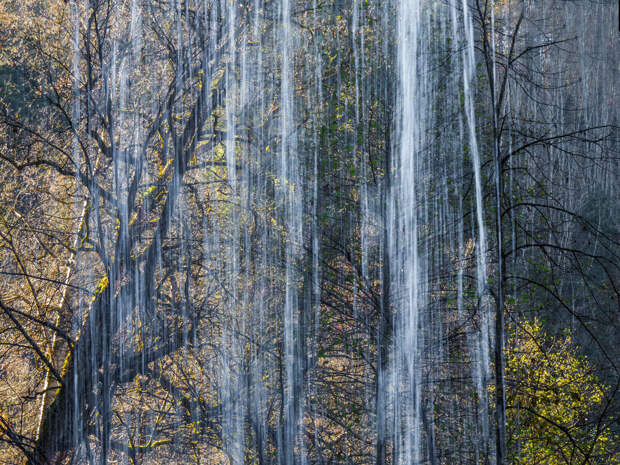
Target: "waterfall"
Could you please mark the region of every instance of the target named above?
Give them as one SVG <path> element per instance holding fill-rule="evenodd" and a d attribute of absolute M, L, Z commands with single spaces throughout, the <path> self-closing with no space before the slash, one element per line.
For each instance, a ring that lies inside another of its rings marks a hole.
<path fill-rule="evenodd" d="M 565 1 L 557 18 L 551 14 L 554 2 L 442 0 L 72 0 L 61 2 L 26 0 L 5 15 L 30 15 L 23 25 L 16 21 L 0 41 L 21 40 L 0 49 L 0 182 L 0 248 L 7 281 L 0 286 L 0 347 L 10 355 L 0 365 L 0 462 L 6 451 L 23 455 L 29 465 L 91 464 L 342 465 L 492 464 L 504 461 L 502 394 L 510 405 L 508 460 L 526 453 L 565 453 L 534 447 L 525 433 L 539 424 L 518 401 L 537 389 L 523 384 L 538 369 L 530 359 L 514 361 L 504 396 L 502 355 L 522 343 L 521 321 L 554 337 L 575 331 L 574 366 L 591 361 L 597 384 L 577 393 L 555 389 L 594 405 L 578 418 L 601 420 L 596 435 L 578 422 L 552 431 L 558 436 L 575 429 L 575 458 L 588 449 L 603 462 L 613 436 L 605 402 L 612 406 L 615 367 L 613 351 L 617 263 L 617 88 L 602 77 L 617 77 L 615 38 L 589 26 L 610 21 L 610 6 Z M 569 350 L 550 343 L 548 349 L 563 354 Z"/>
<path fill-rule="evenodd" d="M 434 399 L 433 381 L 442 352 L 433 353 L 443 331 L 437 313 L 443 311 L 437 299 L 437 273 L 441 271 L 442 252 L 453 247 L 452 232 L 445 229 L 448 218 L 441 212 L 453 209 L 453 202 L 447 189 L 448 171 L 431 169 L 433 163 L 455 166 L 456 179 L 462 176 L 465 161 L 462 147 L 466 147 L 473 172 L 476 264 L 477 323 L 469 334 L 473 385 L 478 399 L 473 406 L 476 424 L 480 425 L 482 435 L 473 434 L 480 447 L 486 448 L 490 443 L 487 385 L 490 381 L 490 310 L 487 302 L 486 237 L 482 190 L 481 165 L 477 139 L 472 84 L 474 69 L 474 32 L 467 2 L 452 2 L 447 6 L 421 1 L 399 1 L 397 34 L 398 80 L 396 102 L 393 164 L 389 174 L 393 177 L 388 212 L 390 273 L 394 289 L 394 350 L 390 388 L 393 399 L 394 460 L 399 463 L 420 463 L 425 456 L 435 460 L 432 412 L 428 410 Z M 458 312 L 463 313 L 463 254 L 462 193 L 456 190 L 457 200 L 458 262 L 457 266 Z M 450 47 L 461 50 L 462 56 L 453 58 L 450 68 L 439 68 L 438 62 Z M 441 70 L 459 78 L 449 85 L 440 83 L 448 77 L 437 74 Z M 440 29 L 446 38 L 444 44 L 438 44 L 434 36 Z M 463 106 L 453 105 L 460 92 L 463 97 Z M 432 125 L 436 121 L 444 125 L 435 130 Z M 441 140 L 436 142 L 434 131 L 440 134 Z M 456 118 L 457 126 L 446 118 Z"/>
<path fill-rule="evenodd" d="M 421 348 L 424 344 L 422 330 L 421 311 L 424 305 L 423 281 L 425 277 L 425 257 L 421 255 L 419 223 L 423 216 L 422 207 L 424 200 L 423 160 L 426 142 L 425 123 L 429 115 L 428 100 L 426 52 L 428 48 L 428 11 L 423 1 L 405 1 L 400 3 L 398 15 L 398 86 L 396 121 L 398 135 L 394 145 L 393 164 L 388 175 L 395 178 L 391 187 L 388 223 L 389 232 L 388 253 L 391 264 L 392 288 L 397 290 L 394 331 L 394 353 L 390 385 L 394 406 L 394 459 L 397 464 L 418 463 L 421 458 L 421 414 L 420 410 L 421 398 L 422 363 Z"/>

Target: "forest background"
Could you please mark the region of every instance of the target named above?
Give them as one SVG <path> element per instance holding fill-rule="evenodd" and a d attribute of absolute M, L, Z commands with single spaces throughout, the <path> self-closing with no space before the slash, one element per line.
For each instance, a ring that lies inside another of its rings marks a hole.
<path fill-rule="evenodd" d="M 260 464 L 616 464 L 619 457 L 620 176 L 619 165 L 620 39 L 616 1 L 490 0 L 455 1 L 309 0 L 0 0 L 0 463 Z M 403 227 L 400 214 L 411 208 L 400 192 L 408 168 L 399 157 L 405 142 L 403 83 L 414 76 L 419 102 L 413 174 L 416 211 Z M 416 68 L 403 73 L 403 13 L 416 11 Z M 413 230 L 416 274 L 411 286 L 406 246 Z M 404 314 L 413 289 L 416 294 L 413 324 Z"/>

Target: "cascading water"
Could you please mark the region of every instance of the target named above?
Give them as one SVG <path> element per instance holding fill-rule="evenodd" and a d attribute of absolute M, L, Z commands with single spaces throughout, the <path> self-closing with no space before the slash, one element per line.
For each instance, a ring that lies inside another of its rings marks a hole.
<path fill-rule="evenodd" d="M 169 6 L 173 19 L 170 31 L 175 40 L 174 91 L 181 96 L 196 76 L 207 87 L 223 81 L 223 87 L 212 91 L 216 119 L 212 124 L 208 150 L 204 153 L 206 165 L 225 166 L 225 180 L 216 171 L 204 178 L 209 182 L 225 182 L 226 187 L 215 195 L 226 205 L 217 218 L 206 219 L 203 246 L 205 267 L 215 266 L 222 290 L 217 294 L 228 307 L 229 318 L 213 334 L 220 349 L 217 380 L 222 450 L 232 463 L 241 463 L 250 440 L 265 460 L 267 443 L 275 440 L 278 464 L 305 463 L 305 447 L 302 432 L 306 399 L 311 406 L 319 391 L 306 388 L 306 367 L 316 363 L 318 347 L 306 359 L 302 351 L 312 348 L 306 323 L 311 320 L 315 337 L 320 333 L 320 253 L 319 206 L 321 117 L 317 108 L 312 114 L 314 137 L 312 155 L 305 160 L 304 146 L 298 144 L 300 123 L 296 113 L 295 26 L 292 20 L 294 5 L 288 0 L 269 5 L 256 1 L 244 8 L 234 2 L 196 2 L 195 31 L 189 25 L 190 2 L 175 1 Z M 363 75 L 366 53 L 364 8 L 356 1 L 352 7 L 353 86 L 356 93 L 351 105 L 355 130 L 350 144 L 360 178 L 359 211 L 360 268 L 362 279 L 353 281 L 353 320 L 359 320 L 362 291 L 367 286 L 374 227 L 385 207 L 385 271 L 383 287 L 390 297 L 382 300 L 391 335 L 379 343 L 389 344 L 384 353 L 387 372 L 379 376 L 376 403 L 378 442 L 390 442 L 390 454 L 395 463 L 417 463 L 430 454 L 433 460 L 433 417 L 423 397 L 431 391 L 433 354 L 426 348 L 437 338 L 432 328 L 442 326 L 427 309 L 433 298 L 429 293 L 436 253 L 443 245 L 445 222 L 433 212 L 442 211 L 448 198 L 445 182 L 431 177 L 431 123 L 439 113 L 435 108 L 438 79 L 433 32 L 451 21 L 453 38 L 465 33 L 462 61 L 455 60 L 454 72 L 462 77 L 466 135 L 460 142 L 470 147 L 476 196 L 478 299 L 485 302 L 485 235 L 481 201 L 481 180 L 470 84 L 473 70 L 473 33 L 465 2 L 460 17 L 455 3 L 448 21 L 446 8 L 418 0 L 409 0 L 398 3 L 395 66 L 397 82 L 391 162 L 384 187 L 386 206 L 373 198 L 368 182 L 372 170 L 366 130 L 367 102 L 378 89 L 367 89 Z M 113 150 L 116 198 L 128 197 L 130 176 L 141 171 L 141 124 L 131 108 L 138 109 L 130 84 L 141 66 L 144 7 L 133 1 L 130 8 L 129 55 L 122 49 L 120 39 L 111 38 L 111 54 L 105 69 L 107 102 L 113 123 L 110 139 L 119 141 L 125 131 L 135 136 L 130 146 L 118 142 Z M 181 179 L 183 140 L 174 122 L 188 109 L 182 99 L 166 110 L 169 136 L 159 131 L 163 160 L 172 160 L 171 200 L 182 210 L 189 209 Z M 482 302 L 479 330 L 471 336 L 474 384 L 480 399 L 481 417 L 487 417 L 484 386 L 488 379 L 488 316 Z M 281 362 L 275 363 L 259 355 L 250 357 L 250 373 L 243 374 L 248 333 L 260 344 L 271 344 L 268 318 L 280 320 L 281 347 Z M 167 235 L 179 243 L 177 275 L 187 274 L 192 246 L 184 216 L 171 212 Z M 280 227 L 280 239 L 269 233 L 270 222 L 262 218 L 259 241 L 249 229 L 249 210 L 275 201 L 272 221 Z M 264 381 L 279 371 L 282 422 L 273 432 L 266 414 L 274 387 Z M 306 279 L 298 268 L 304 261 L 304 214 L 309 212 L 314 222 L 310 229 L 312 277 Z M 129 248 L 130 205 L 120 202 L 118 237 L 121 254 Z M 314 59 L 319 66 L 310 74 L 316 85 L 310 105 L 322 103 L 320 50 L 315 40 Z M 132 304 L 123 292 L 114 294 L 115 321 L 126 321 Z M 130 272 L 119 255 L 111 265 L 111 281 L 121 288 Z M 274 121 L 249 108 L 253 105 L 263 108 L 272 97 L 278 101 L 279 113 Z M 192 57 L 189 42 L 200 37 L 209 39 L 201 57 Z M 198 325 L 186 303 L 178 305 L 183 325 Z M 273 191 L 259 171 L 271 167 L 276 174 Z M 269 8 L 274 21 L 271 39 L 265 32 L 265 15 Z M 104 383 L 103 440 L 109 419 Z M 257 137 L 251 126 L 256 125 L 260 134 L 257 147 L 239 142 Z M 273 253 L 283 256 L 282 279 L 273 273 L 279 267 Z M 246 433 L 242 417 L 246 414 L 252 417 L 252 433 Z M 265 70 L 265 65 L 279 69 L 276 82 Z M 142 306 L 142 285 L 135 285 L 138 308 Z M 391 10 L 383 9 L 384 30 L 390 23 Z M 304 165 L 312 174 L 312 187 L 306 187 Z M 459 307 L 463 305 L 462 274 L 459 274 Z M 442 193 L 431 193 L 435 183 L 445 183 Z M 184 331 L 178 346 L 186 347 L 189 335 Z M 316 4 L 313 11 L 315 27 L 321 23 Z M 174 337 L 164 321 L 162 337 Z M 311 199 L 312 210 L 303 210 L 303 199 Z M 182 285 L 172 278 L 171 290 L 176 293 Z M 264 45 L 270 43 L 277 56 L 269 56 Z M 486 420 L 481 421 L 485 439 L 489 439 Z M 281 303 L 281 310 L 270 307 L 272 298 Z M 465 248 L 460 223 L 459 250 Z M 301 308 L 312 309 L 313 317 L 309 320 Z M 160 255 L 154 259 L 161 267 L 167 258 Z M 160 234 L 156 238 L 162 244 L 171 238 Z M 303 286 L 313 289 L 310 294 L 300 293 Z M 122 347 L 117 362 L 125 363 Z M 315 303 L 313 307 L 302 303 L 306 298 Z M 139 268 L 132 280 L 140 282 Z"/>
<path fill-rule="evenodd" d="M 292 465 L 298 462 L 297 454 L 303 454 L 303 446 L 299 438 L 299 422 L 302 417 L 303 401 L 300 390 L 303 374 L 301 370 L 301 338 L 299 282 L 298 261 L 302 252 L 303 233 L 302 226 L 302 202 L 303 196 L 297 138 L 298 127 L 295 115 L 294 70 L 294 48 L 293 27 L 291 19 L 293 5 L 290 0 L 283 0 L 280 5 L 281 13 L 281 30 L 279 38 L 281 43 L 280 94 L 280 158 L 278 203 L 282 213 L 281 219 L 284 229 L 284 265 L 283 342 L 284 374 L 282 403 L 284 408 L 283 429 L 280 445 L 279 460 L 280 465 Z"/>
<path fill-rule="evenodd" d="M 388 242 L 394 312 L 393 355 L 390 387 L 393 405 L 394 460 L 398 463 L 419 463 L 427 458 L 436 463 L 433 416 L 428 410 L 433 401 L 435 388 L 433 378 L 443 354 L 434 352 L 442 349 L 442 323 L 437 314 L 446 310 L 436 301 L 438 289 L 447 285 L 434 282 L 441 269 L 442 253 L 450 249 L 452 231 L 446 230 L 444 211 L 451 211 L 453 205 L 446 185 L 451 175 L 445 170 L 432 169 L 433 157 L 439 158 L 444 166 L 455 165 L 455 180 L 462 176 L 464 163 L 462 146 L 468 147 L 475 194 L 476 265 L 478 306 L 475 326 L 469 334 L 472 363 L 472 378 L 478 401 L 474 403 L 475 423 L 480 425 L 481 435 L 473 434 L 483 449 L 490 444 L 487 391 L 489 381 L 490 319 L 486 293 L 486 230 L 483 212 L 482 181 L 471 85 L 474 68 L 474 45 L 473 26 L 466 2 L 453 2 L 447 6 L 421 1 L 399 1 L 397 34 L 398 80 L 399 85 L 396 100 L 394 151 L 390 174 L 393 178 L 389 197 Z M 462 313 L 463 291 L 463 254 L 462 193 L 457 191 L 458 213 L 458 251 L 457 278 L 458 310 Z M 455 44 L 462 49 L 462 58 L 454 57 L 450 68 L 440 68 L 438 64 L 442 56 Z M 439 84 L 446 76 L 438 75 L 439 71 L 458 77 L 451 86 Z M 446 106 L 440 102 L 458 101 L 459 91 L 463 97 L 463 106 Z M 447 40 L 441 45 L 435 35 L 440 29 Z M 460 124 L 442 123 L 446 118 L 455 118 Z M 435 121 L 441 121 L 439 129 L 432 127 Z M 443 140 L 435 141 L 437 131 Z"/>
<path fill-rule="evenodd" d="M 492 393 L 502 370 L 491 371 L 495 341 L 491 305 L 505 255 L 510 267 L 527 269 L 540 252 L 527 251 L 521 240 L 542 240 L 535 223 L 511 212 L 520 207 L 519 194 L 566 198 L 547 216 L 562 227 L 545 231 L 544 240 L 570 250 L 577 235 L 562 208 L 584 209 L 583 224 L 603 229 L 606 215 L 590 213 L 585 183 L 595 183 L 612 201 L 616 192 L 612 170 L 602 166 L 587 179 L 575 179 L 578 161 L 561 167 L 563 152 L 586 142 L 594 152 L 603 138 L 577 139 L 579 127 L 601 125 L 615 116 L 587 108 L 577 114 L 563 109 L 572 98 L 604 107 L 587 81 L 595 81 L 585 51 L 585 27 L 567 5 L 567 24 L 580 35 L 578 61 L 567 61 L 568 75 L 581 83 L 568 93 L 560 93 L 566 75 L 552 75 L 553 59 L 529 44 L 548 40 L 532 24 L 514 43 L 506 31 L 519 25 L 519 14 L 534 16 L 532 4 L 488 1 L 486 10 L 467 0 L 330 1 L 270 0 L 69 0 L 70 29 L 61 48 L 68 63 L 56 104 L 66 109 L 50 140 L 61 155 L 47 164 L 72 179 L 64 203 L 74 206 L 61 224 L 68 266 L 62 268 L 63 291 L 49 301 L 62 302 L 45 331 L 58 328 L 70 336 L 50 338 L 41 394 L 37 394 L 35 440 L 23 446 L 31 465 L 72 463 L 275 465 L 348 465 L 491 464 L 504 456 Z M 524 52 L 511 65 L 536 85 L 502 78 L 502 68 L 515 46 Z M 548 190 L 517 170 L 544 159 Z M 557 142 L 545 130 L 530 129 L 546 118 L 573 137 Z M 588 247 L 593 258 L 608 238 L 603 233 Z M 518 283 L 498 287 L 518 298 Z M 552 283 L 560 292 L 572 292 L 572 283 Z M 574 258 L 565 255 L 556 262 L 567 268 Z M 61 146 L 62 131 L 70 133 L 70 142 Z M 497 218 L 496 236 L 487 226 Z M 522 123 L 528 131 L 512 130 Z"/>
<path fill-rule="evenodd" d="M 423 152 L 426 144 L 425 123 L 428 117 L 427 84 L 426 77 L 428 70 L 425 53 L 428 48 L 428 11 L 423 1 L 404 1 L 399 4 L 398 38 L 398 68 L 399 86 L 397 96 L 397 111 L 395 117 L 399 135 L 394 145 L 393 163 L 388 174 L 394 177 L 389 195 L 388 238 L 388 254 L 391 266 L 390 276 L 392 280 L 391 288 L 397 292 L 394 315 L 394 353 L 390 377 L 390 387 L 393 405 L 394 461 L 399 464 L 418 463 L 421 458 L 421 416 L 420 409 L 421 397 L 422 363 L 421 348 L 424 343 L 422 330 L 421 311 L 424 306 L 423 280 L 425 275 L 425 258 L 420 254 L 419 222 L 422 217 L 421 206 L 424 201 Z"/>
<path fill-rule="evenodd" d="M 472 367 L 472 375 L 478 399 L 476 407 L 478 413 L 481 431 L 479 448 L 489 447 L 490 443 L 488 416 L 487 386 L 490 381 L 489 375 L 490 351 L 491 340 L 489 306 L 487 301 L 486 240 L 486 230 L 484 218 L 480 157 L 476 133 L 476 124 L 472 91 L 472 81 L 475 68 L 473 26 L 467 2 L 463 1 L 461 6 L 462 10 L 462 26 L 465 38 L 462 53 L 462 71 L 463 81 L 464 111 L 467 130 L 467 138 L 460 143 L 468 145 L 474 174 L 475 198 L 475 213 L 477 229 L 476 257 L 477 261 L 476 274 L 476 288 L 478 301 L 479 319 L 478 328 L 471 333 L 470 340 L 470 348 L 473 360 Z M 456 5 L 452 5 L 451 12 L 454 36 L 458 37 L 457 33 L 459 21 L 457 20 Z M 488 455 L 488 449 L 482 452 Z"/>

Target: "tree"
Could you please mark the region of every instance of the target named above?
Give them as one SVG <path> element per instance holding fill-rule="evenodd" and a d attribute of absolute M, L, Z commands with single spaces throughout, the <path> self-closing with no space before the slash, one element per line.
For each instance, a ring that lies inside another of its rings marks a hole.
<path fill-rule="evenodd" d="M 611 429 L 610 420 L 605 413 L 611 406 L 607 387 L 600 382 L 596 376 L 592 365 L 585 357 L 576 355 L 570 332 L 559 339 L 546 335 L 539 320 L 530 321 L 525 320 L 512 328 L 510 342 L 507 352 L 507 381 L 508 423 L 511 436 L 512 462 L 522 464 L 612 464 L 618 462 L 617 458 L 608 447 L 619 439 Z"/>

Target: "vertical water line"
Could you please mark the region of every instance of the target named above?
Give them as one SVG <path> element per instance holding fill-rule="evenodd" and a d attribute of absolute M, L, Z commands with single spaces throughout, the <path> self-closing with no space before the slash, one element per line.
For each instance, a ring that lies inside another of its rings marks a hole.
<path fill-rule="evenodd" d="M 295 451 L 299 445 L 298 424 L 303 406 L 298 387 L 301 381 L 302 372 L 300 368 L 299 299 L 298 293 L 299 275 L 297 264 L 302 252 L 302 191 L 296 129 L 296 120 L 294 106 L 294 56 L 291 0 L 281 0 L 281 40 L 280 135 L 281 139 L 279 180 L 284 218 L 285 234 L 284 256 L 285 260 L 284 308 L 283 317 L 284 353 L 283 426 L 283 450 L 280 455 L 283 465 L 293 465 L 296 461 Z"/>
<path fill-rule="evenodd" d="M 428 33 L 427 29 L 429 12 L 423 0 L 403 0 L 398 7 L 397 38 L 397 53 L 398 87 L 395 124 L 397 129 L 391 173 L 394 179 L 390 194 L 390 240 L 388 245 L 391 264 L 391 277 L 397 297 L 395 302 L 394 349 L 390 390 L 393 397 L 394 462 L 398 464 L 419 463 L 422 457 L 421 436 L 421 400 L 422 358 L 420 350 L 423 345 L 423 333 L 420 326 L 421 312 L 424 306 L 421 278 L 425 273 L 420 252 L 419 223 L 425 216 L 425 200 L 422 174 L 427 112 L 427 69 Z"/>
<path fill-rule="evenodd" d="M 489 380 L 490 354 L 490 310 L 487 303 L 486 230 L 484 215 L 480 158 L 476 132 L 476 126 L 472 85 L 475 69 L 475 62 L 474 49 L 475 43 L 473 25 L 467 0 L 462 0 L 462 18 L 466 41 L 463 50 L 463 78 L 464 110 L 468 133 L 468 142 L 474 175 L 476 223 L 477 227 L 477 239 L 476 254 L 477 262 L 476 273 L 479 325 L 471 342 L 473 376 L 477 394 L 482 433 L 481 443 L 485 446 L 489 444 L 490 436 L 489 429 L 487 384 Z"/>

